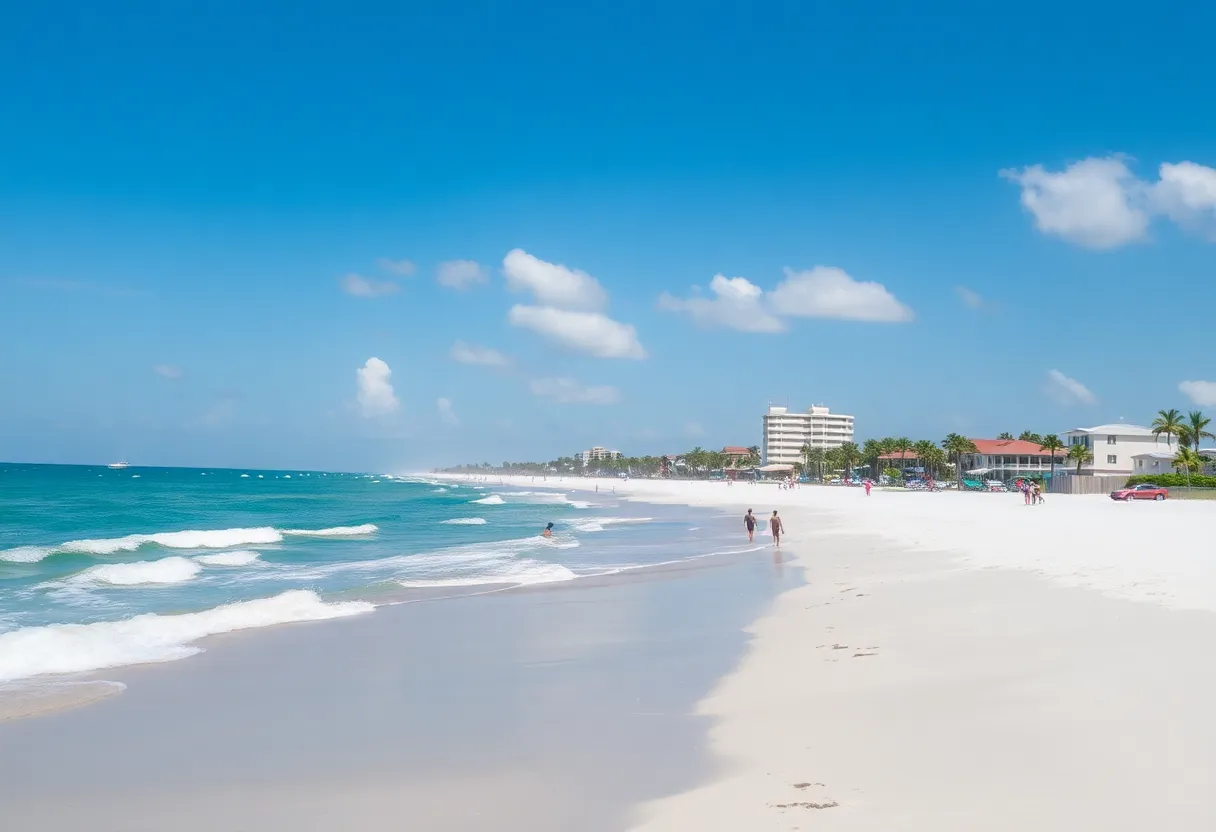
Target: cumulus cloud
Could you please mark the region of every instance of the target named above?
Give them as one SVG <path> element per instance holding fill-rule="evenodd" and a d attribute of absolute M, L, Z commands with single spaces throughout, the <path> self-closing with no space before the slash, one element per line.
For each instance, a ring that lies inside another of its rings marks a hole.
<path fill-rule="evenodd" d="M 1021 204 L 1033 217 L 1037 228 L 1043 233 L 1058 236 L 1076 244 L 1095 249 L 1109 249 L 1146 238 L 1149 221 L 1143 185 L 1131 172 L 1123 158 L 1113 156 L 1104 158 L 1089 158 L 1076 162 L 1059 172 L 1049 172 L 1041 165 L 1032 165 L 1020 170 L 1008 169 L 1001 171 L 1001 176 L 1021 186 Z"/>
<path fill-rule="evenodd" d="M 567 310 L 595 312 L 606 308 L 608 297 L 600 283 L 592 276 L 579 270 L 541 260 L 520 249 L 514 249 L 507 254 L 503 262 L 503 271 L 509 291 L 531 293 L 538 305 Z"/>
<path fill-rule="evenodd" d="M 964 306 L 973 309 L 982 309 L 985 305 L 984 298 L 976 292 L 964 286 L 955 286 L 955 292 Z"/>
<path fill-rule="evenodd" d="M 384 296 L 398 292 L 400 287 L 394 281 L 381 281 L 371 280 L 355 273 L 351 273 L 344 276 L 341 280 L 341 286 L 344 292 L 354 297 L 369 298 Z"/>
<path fill-rule="evenodd" d="M 723 327 L 748 332 L 780 332 L 785 330 L 785 324 L 765 307 L 763 289 L 743 277 L 728 278 L 718 273 L 711 281 L 710 288 L 713 298 L 695 296 L 684 299 L 675 297 L 666 292 L 661 295 L 658 303 L 660 309 L 689 315 L 695 322 L 706 327 Z"/>
<path fill-rule="evenodd" d="M 452 403 L 449 399 L 441 397 L 436 400 L 437 411 L 442 421 L 448 425 L 455 426 L 459 424 L 459 420 L 454 411 Z"/>
<path fill-rule="evenodd" d="M 397 260 L 386 258 L 379 258 L 376 262 L 377 266 L 384 271 L 398 276 L 405 277 L 412 276 L 416 270 L 415 264 L 411 261 L 402 259 Z"/>
<path fill-rule="evenodd" d="M 635 327 L 614 320 L 598 312 L 571 311 L 545 306 L 533 306 L 515 305 L 508 312 L 508 323 L 531 330 L 570 349 L 603 358 L 645 359 L 646 353 L 638 339 Z"/>
<path fill-rule="evenodd" d="M 1048 392 L 1059 402 L 1066 405 L 1079 404 L 1094 404 L 1097 400 L 1095 395 L 1081 382 L 1067 376 L 1057 369 L 1053 369 L 1048 371 Z"/>
<path fill-rule="evenodd" d="M 787 267 L 784 271 L 786 277 L 769 295 L 770 307 L 780 316 L 838 319 L 871 322 L 898 322 L 911 321 L 914 315 L 911 309 L 899 301 L 881 283 L 855 280 L 844 270 L 828 266 L 817 266 L 809 270 L 796 271 Z"/>
<path fill-rule="evenodd" d="M 475 285 L 485 283 L 488 278 L 487 270 L 476 261 L 468 260 L 453 260 L 441 262 L 436 268 L 436 279 L 439 284 L 444 287 L 463 291 Z"/>
<path fill-rule="evenodd" d="M 184 376 L 181 368 L 175 366 L 163 364 L 158 364 L 153 367 L 153 372 L 160 377 L 170 380 L 179 380 Z"/>
<path fill-rule="evenodd" d="M 570 378 L 540 378 L 530 381 L 530 389 L 534 395 L 560 403 L 607 405 L 617 403 L 620 398 L 618 389 L 611 386 L 584 386 Z"/>
<path fill-rule="evenodd" d="M 1160 164 L 1156 182 L 1139 179 L 1130 169 L 1124 156 L 1089 157 L 1056 172 L 1046 170 L 1042 165 L 1000 171 L 999 175 L 1021 186 L 1021 203 L 1033 217 L 1037 228 L 1043 233 L 1060 237 L 1075 244 L 1095 249 L 1111 249 L 1130 243 L 1147 240 L 1150 222 L 1154 216 L 1165 216 L 1183 227 L 1206 234 L 1216 241 L 1216 169 L 1188 161 Z"/>
<path fill-rule="evenodd" d="M 357 370 L 357 399 L 363 415 L 369 417 L 386 415 L 397 410 L 399 405 L 390 381 L 392 372 L 387 363 L 377 357 L 370 357 L 363 366 Z"/>
<path fill-rule="evenodd" d="M 505 367 L 511 365 L 511 358 L 493 349 L 469 344 L 458 339 L 451 347 L 449 355 L 456 362 L 466 364 L 496 367 Z"/>
<path fill-rule="evenodd" d="M 1152 187 L 1152 203 L 1155 208 L 1180 225 L 1197 230 L 1216 241 L 1216 169 L 1185 161 L 1175 164 L 1165 163 L 1160 166 L 1158 182 Z"/>
<path fill-rule="evenodd" d="M 1194 403 L 1201 406 L 1216 407 L 1216 381 L 1182 381 L 1177 388 Z"/>

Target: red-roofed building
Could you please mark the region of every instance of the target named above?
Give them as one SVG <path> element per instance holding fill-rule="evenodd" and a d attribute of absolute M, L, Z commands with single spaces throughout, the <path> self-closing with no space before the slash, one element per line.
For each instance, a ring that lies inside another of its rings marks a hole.
<path fill-rule="evenodd" d="M 963 455 L 963 474 L 988 479 L 1013 480 L 1023 476 L 1039 476 L 1050 473 L 1053 467 L 1052 453 L 1036 443 L 1022 440 L 973 439 L 977 452 Z M 1055 451 L 1054 467 L 1058 469 L 1067 466 L 1065 448 Z"/>
<path fill-rule="evenodd" d="M 727 467 L 734 467 L 741 463 L 746 462 L 750 456 L 750 451 L 747 447 L 739 446 L 727 446 L 722 449 L 721 453 L 725 457 Z"/>

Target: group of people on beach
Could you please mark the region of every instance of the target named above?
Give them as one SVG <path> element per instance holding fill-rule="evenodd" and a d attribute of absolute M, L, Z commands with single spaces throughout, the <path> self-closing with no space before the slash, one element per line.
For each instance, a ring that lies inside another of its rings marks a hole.
<path fill-rule="evenodd" d="M 1045 500 L 1042 493 L 1042 489 L 1039 483 L 1031 480 L 1024 480 L 1020 479 L 1016 481 L 1016 487 L 1022 492 L 1025 505 L 1032 505 L 1043 504 Z"/>
<path fill-rule="evenodd" d="M 774 546 L 779 548 L 781 536 L 784 532 L 783 524 L 781 519 L 778 515 L 778 511 L 774 510 L 769 520 L 770 531 L 774 542 Z M 758 518 L 749 507 L 744 517 L 744 523 L 748 536 L 749 542 L 754 542 L 754 537 L 755 531 L 760 522 Z"/>

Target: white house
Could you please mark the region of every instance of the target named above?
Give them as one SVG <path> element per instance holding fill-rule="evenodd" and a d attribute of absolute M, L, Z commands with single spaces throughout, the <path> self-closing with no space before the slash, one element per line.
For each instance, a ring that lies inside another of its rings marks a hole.
<path fill-rule="evenodd" d="M 1138 472 L 1135 464 L 1137 455 L 1157 453 L 1168 453 L 1170 449 L 1163 438 L 1159 441 L 1150 428 L 1124 423 L 1112 423 L 1089 428 L 1078 428 L 1062 434 L 1061 438 L 1067 448 L 1080 444 L 1089 448 L 1093 455 L 1093 461 L 1082 466 L 1081 473 L 1092 475 L 1132 475 Z M 1075 462 L 1069 466 L 1075 471 Z"/>
<path fill-rule="evenodd" d="M 1168 474 L 1176 472 L 1172 462 L 1177 453 L 1168 451 L 1162 450 L 1137 454 L 1133 457 L 1134 475 Z"/>

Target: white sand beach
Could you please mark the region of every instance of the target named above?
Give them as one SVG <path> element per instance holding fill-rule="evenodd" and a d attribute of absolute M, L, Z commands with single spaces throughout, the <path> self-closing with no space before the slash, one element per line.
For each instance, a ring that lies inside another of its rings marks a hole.
<path fill-rule="evenodd" d="M 697 707 L 713 720 L 710 743 L 717 773 L 700 787 L 645 804 L 635 814 L 633 830 L 1072 830 L 1216 829 L 1216 806 L 1207 797 L 1216 777 L 1216 674 L 1210 658 L 1216 650 L 1216 548 L 1211 544 L 1216 502 L 1116 503 L 1104 497 L 1049 496 L 1046 505 L 1026 507 L 1018 494 L 936 494 L 816 487 L 785 491 L 764 484 L 567 480 L 542 484 L 572 492 L 600 489 L 627 499 L 721 507 L 741 514 L 749 506 L 763 517 L 778 508 L 788 531 L 783 553 L 804 565 L 808 583 L 781 596 L 769 615 L 754 624 L 747 657 Z"/>

